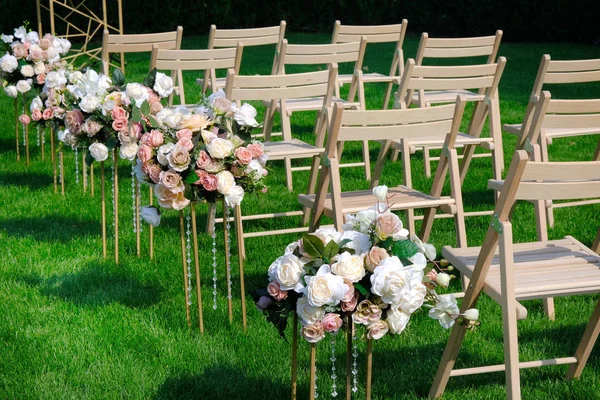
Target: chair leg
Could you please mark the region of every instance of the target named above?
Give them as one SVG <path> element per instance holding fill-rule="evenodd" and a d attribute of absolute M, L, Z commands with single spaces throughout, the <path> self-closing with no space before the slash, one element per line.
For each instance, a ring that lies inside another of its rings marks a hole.
<path fill-rule="evenodd" d="M 291 160 L 290 158 L 286 157 L 284 160 L 286 177 L 286 181 L 287 187 L 289 191 L 293 191 L 293 184 Z"/>
<path fill-rule="evenodd" d="M 539 140 L 540 144 L 541 156 L 541 160 L 545 162 L 549 162 L 548 147 L 549 141 L 546 137 L 542 129 Z M 552 200 L 546 200 L 546 212 L 548 227 L 553 228 L 554 226 L 554 218 L 552 204 Z"/>
<path fill-rule="evenodd" d="M 382 108 L 384 110 L 388 109 L 389 103 L 390 100 L 393 87 L 393 83 L 388 83 L 388 84 Z"/>
<path fill-rule="evenodd" d="M 391 156 L 391 160 L 392 162 L 396 162 L 397 161 L 399 156 L 400 150 L 396 149 L 394 149 Z"/>
<path fill-rule="evenodd" d="M 215 229 L 216 206 L 216 204 L 214 203 L 209 203 L 207 213 L 207 215 L 206 232 L 211 235 L 214 233 Z"/>
<path fill-rule="evenodd" d="M 546 298 L 544 299 L 543 300 L 544 312 L 548 319 L 554 321 L 555 319 L 555 314 L 554 299 L 552 298 Z"/>
<path fill-rule="evenodd" d="M 461 346 L 466 333 L 466 327 L 456 324 L 455 324 L 452 329 L 448 342 L 445 349 L 439 366 L 431 388 L 429 394 L 429 399 L 438 399 L 444 392 Z"/>
<path fill-rule="evenodd" d="M 423 146 L 423 151 L 424 169 L 426 177 L 429 178 L 431 177 L 431 166 L 430 151 L 429 146 Z"/>
<path fill-rule="evenodd" d="M 575 354 L 577 361 L 576 363 L 571 365 L 567 373 L 567 379 L 578 379 L 580 376 L 592 350 L 600 332 L 600 300 L 596 306 L 578 347 Z"/>
<path fill-rule="evenodd" d="M 242 216 L 241 205 L 238 205 L 239 210 L 235 210 L 234 217 L 235 221 L 236 233 L 236 237 L 238 249 L 238 263 L 243 263 L 246 258 L 245 247 L 245 242 L 243 234 L 243 223 Z"/>
<path fill-rule="evenodd" d="M 365 172 L 365 179 L 370 182 L 371 178 L 370 158 L 369 147 L 369 142 L 367 141 L 363 141 L 362 147 L 363 153 L 363 160 L 365 164 L 364 166 Z"/>

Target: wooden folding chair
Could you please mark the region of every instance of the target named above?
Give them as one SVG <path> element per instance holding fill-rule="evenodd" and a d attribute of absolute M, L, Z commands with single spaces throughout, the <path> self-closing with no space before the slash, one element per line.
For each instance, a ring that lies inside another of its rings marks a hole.
<path fill-rule="evenodd" d="M 103 35 L 101 59 L 102 63 L 102 72 L 107 75 L 109 74 L 110 62 L 110 53 L 121 53 L 121 70 L 125 73 L 125 61 L 122 53 L 152 52 L 154 46 L 164 49 L 174 50 L 179 49 L 181 45 L 183 28 L 179 25 L 176 31 L 168 32 L 145 34 L 111 34 L 108 30 L 104 30 Z"/>
<path fill-rule="evenodd" d="M 398 84 L 404 68 L 404 57 L 402 48 L 407 29 L 408 21 L 404 18 L 400 24 L 386 25 L 374 25 L 366 26 L 344 25 L 338 20 L 335 22 L 332 40 L 332 44 L 339 43 L 346 43 L 360 41 L 363 36 L 367 37 L 369 43 L 395 43 L 395 46 L 390 71 L 387 75 L 377 72 L 363 73 L 363 79 L 365 83 L 388 83 L 382 109 L 387 109 L 394 84 Z M 353 81 L 353 76 L 349 74 L 340 74 L 338 78 L 340 85 L 349 84 Z"/>
<path fill-rule="evenodd" d="M 534 109 L 540 98 L 541 92 L 544 85 L 557 85 L 596 82 L 600 81 L 600 59 L 553 61 L 547 53 L 542 58 L 530 99 L 528 103 L 523 124 L 507 124 L 503 126 L 504 131 L 520 136 L 519 143 L 523 143 L 528 137 L 527 133 L 532 120 Z M 590 113 L 599 113 L 596 109 L 588 109 L 577 106 L 581 104 L 590 105 L 588 100 L 578 100 L 552 99 L 550 103 L 548 114 L 544 117 L 540 127 L 538 142 L 540 144 L 542 161 L 548 161 L 548 145 L 552 143 L 554 139 L 600 134 L 600 114 L 594 116 Z M 548 222 L 550 226 L 554 226 L 553 208 L 580 205 L 580 202 L 568 202 L 557 204 L 548 201 L 546 205 Z M 600 140 L 593 157 L 595 161 L 600 161 Z"/>
<path fill-rule="evenodd" d="M 453 370 L 454 364 L 466 331 L 466 326 L 456 324 L 453 328 L 429 395 L 431 399 L 441 396 L 450 377 L 490 372 L 506 371 L 507 398 L 512 399 L 521 399 L 519 369 L 551 365 L 572 364 L 567 375 L 569 379 L 579 377 L 600 331 L 600 302 L 596 308 L 574 356 L 544 360 L 520 362 L 518 353 L 517 320 L 525 318 L 528 312 L 517 302 L 524 300 L 540 299 L 600 292 L 600 229 L 591 250 L 571 236 L 558 240 L 550 240 L 538 229 L 538 242 L 513 244 L 512 229 L 510 219 L 515 200 L 527 200 L 538 204 L 547 199 L 564 199 L 600 197 L 600 162 L 550 162 L 530 161 L 530 155 L 524 150 L 517 150 L 514 156 L 505 181 L 490 181 L 490 187 L 501 192 L 496 208 L 482 246 L 458 249 L 445 247 L 442 254 L 460 271 L 471 278 L 468 288 L 460 308 L 461 312 L 474 307 L 480 294 L 484 291 L 502 306 L 505 364 Z M 537 221 L 544 221 L 543 208 L 537 205 Z M 531 152 L 539 154 L 539 145 L 529 147 Z"/>
<path fill-rule="evenodd" d="M 205 71 L 210 70 L 209 79 L 212 80 L 211 87 L 217 87 L 215 69 L 232 69 L 235 74 L 239 73 L 240 64 L 243 51 L 243 45 L 239 42 L 236 47 L 218 49 L 196 50 L 169 50 L 161 49 L 157 46 L 154 47 L 151 60 L 151 69 L 156 68 L 160 70 L 171 70 L 174 83 L 174 92 L 169 98 L 169 105 L 173 105 L 173 97 L 178 95 L 182 105 L 186 104 L 185 97 L 183 75 L 183 71 L 193 70 L 200 71 Z"/>
<path fill-rule="evenodd" d="M 218 29 L 215 25 L 211 25 L 209 33 L 208 49 L 227 48 L 236 47 L 238 43 L 243 43 L 245 47 L 268 45 L 274 44 L 278 46 L 280 42 L 284 39 L 286 27 L 286 22 L 281 20 L 280 25 L 276 26 L 258 28 L 236 29 Z M 202 93 L 206 93 L 209 88 L 214 92 L 225 87 L 226 78 L 217 78 L 213 69 L 207 69 L 204 74 L 203 78 L 198 78 L 196 82 L 202 87 Z M 276 73 L 273 69 L 270 73 Z M 275 58 L 278 56 L 276 52 Z"/>
<path fill-rule="evenodd" d="M 409 232 L 415 232 L 414 208 L 427 209 L 419 236 L 424 240 L 428 240 L 435 213 L 438 209 L 454 215 L 457 234 L 457 242 L 460 247 L 467 245 L 459 176 L 458 161 L 455 144 L 464 109 L 465 101 L 459 98 L 455 104 L 422 109 L 388 110 L 344 110 L 343 104 L 335 103 L 328 133 L 327 145 L 324 157 L 316 156 L 313 161 L 312 174 L 316 176 L 321 159 L 327 160 L 321 167 L 316 194 L 299 195 L 299 202 L 305 207 L 311 210 L 310 231 L 316 230 L 323 215 L 332 218 L 337 229 L 341 231 L 345 214 L 357 212 L 373 206 L 374 201 L 371 190 L 342 192 L 339 168 L 343 142 L 351 141 L 362 141 L 365 136 L 372 140 L 384 141 L 387 145 L 382 146 L 371 183 L 371 187 L 378 185 L 391 140 L 409 141 L 428 132 L 434 132 L 446 135 L 444 147 L 430 194 L 426 194 L 413 189 L 409 154 L 403 155 L 403 185 L 390 188 L 388 193 L 391 198 L 391 210 L 407 210 Z M 451 196 L 441 196 L 442 187 L 449 170 Z"/>

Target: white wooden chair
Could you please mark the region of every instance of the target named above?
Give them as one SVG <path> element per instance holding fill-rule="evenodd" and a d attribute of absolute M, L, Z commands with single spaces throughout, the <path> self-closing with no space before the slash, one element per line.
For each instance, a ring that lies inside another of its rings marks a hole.
<path fill-rule="evenodd" d="M 174 50 L 179 49 L 181 45 L 183 28 L 179 26 L 176 31 L 146 34 L 111 34 L 108 30 L 104 30 L 103 35 L 101 58 L 102 66 L 102 72 L 107 75 L 109 74 L 110 62 L 110 53 L 121 53 L 121 69 L 125 74 L 125 61 L 122 53 L 152 52 L 154 46 L 164 49 Z"/>
<path fill-rule="evenodd" d="M 281 20 L 280 25 L 276 26 L 257 28 L 235 29 L 218 29 L 215 25 L 211 25 L 209 33 L 208 49 L 227 48 L 236 47 L 238 43 L 243 43 L 245 47 L 268 45 L 278 45 L 284 39 L 286 28 L 286 22 Z M 209 88 L 214 92 L 225 87 L 226 77 L 218 78 L 214 75 L 214 70 L 207 69 L 202 79 L 198 78 L 196 82 L 202 87 L 202 93 L 206 93 Z M 271 73 L 275 73 L 272 69 Z"/>
<path fill-rule="evenodd" d="M 504 57 L 500 57 L 497 63 L 463 66 L 419 66 L 411 58 L 407 62 L 397 95 L 399 108 L 408 108 L 414 92 L 419 96 L 427 90 L 433 89 L 462 92 L 463 90 L 476 88 L 480 93 L 475 93 L 464 97 L 465 101 L 475 101 L 477 105 L 466 133 L 460 133 L 456 143 L 457 147 L 464 147 L 461 166 L 461 183 L 465 177 L 472 158 L 480 155 L 473 154 L 477 146 L 491 151 L 492 159 L 493 178 L 500 179 L 504 163 L 498 91 L 498 87 L 506 61 Z M 407 147 L 398 141 L 394 141 L 392 145 L 396 151 L 413 153 L 419 150 L 423 150 L 426 176 L 431 176 L 431 161 L 440 159 L 429 156 L 429 150 L 442 148 L 444 136 L 425 133 L 424 135 L 411 141 Z M 490 137 L 481 137 L 483 125 L 489 115 Z M 423 100 L 420 104 L 426 107 L 430 106 Z"/>
<path fill-rule="evenodd" d="M 215 69 L 232 69 L 235 74 L 239 73 L 243 49 L 243 45 L 239 42 L 236 47 L 217 49 L 195 50 L 169 50 L 161 49 L 155 46 L 152 53 L 151 64 L 151 69 L 156 68 L 159 70 L 171 70 L 174 83 L 174 92 L 169 98 L 169 105 L 173 105 L 173 97 L 178 95 L 182 105 L 186 105 L 183 76 L 183 71 L 211 71 L 208 78 L 212 80 L 211 87 L 217 87 Z"/>
<path fill-rule="evenodd" d="M 518 302 L 524 300 L 594 293 L 600 292 L 600 229 L 592 250 L 570 235 L 560 240 L 543 240 L 535 242 L 514 244 L 510 219 L 512 209 L 516 200 L 525 200 L 537 202 L 552 199 L 600 197 L 600 162 L 549 162 L 529 161 L 530 155 L 524 150 L 517 150 L 514 156 L 505 181 L 492 181 L 489 186 L 501 192 L 496 208 L 482 246 L 459 249 L 445 247 L 442 254 L 460 271 L 468 275 L 471 279 L 460 308 L 461 313 L 475 306 L 479 296 L 483 290 L 502 306 L 502 312 L 505 364 L 460 369 L 452 369 L 465 336 L 466 326 L 456 324 L 453 328 L 429 395 L 430 399 L 442 396 L 450 377 L 482 373 L 506 371 L 507 399 L 521 399 L 519 369 L 551 365 L 571 364 L 567 374 L 567 378 L 579 378 L 600 331 L 600 302 L 596 307 L 574 356 L 534 361 L 520 361 L 517 334 L 517 319 L 525 319 L 527 312 Z"/>
<path fill-rule="evenodd" d="M 408 141 L 428 131 L 446 135 L 444 152 L 440 160 L 430 194 L 425 194 L 412 188 L 412 181 L 409 155 L 403 156 L 403 184 L 389 189 L 391 200 L 391 210 L 406 210 L 408 217 L 408 230 L 415 233 L 414 208 L 427 209 L 419 237 L 426 241 L 429 236 L 435 213 L 438 209 L 454 215 L 458 246 L 462 247 L 467 245 L 460 185 L 457 152 L 454 146 L 463 114 L 465 102 L 459 98 L 455 104 L 432 108 L 396 110 L 344 110 L 343 104 L 335 103 L 328 132 L 327 145 L 324 158 L 328 161 L 321 166 L 316 194 L 299 195 L 299 202 L 310 211 L 310 231 L 314 231 L 319 225 L 323 215 L 333 219 L 336 229 L 341 230 L 345 214 L 358 212 L 374 205 L 374 199 L 370 190 L 343 192 L 339 168 L 343 142 L 362 141 L 366 135 L 371 140 L 378 140 L 388 143 L 392 140 Z M 378 185 L 385 161 L 389 144 L 381 149 L 371 183 L 371 187 Z M 449 170 L 451 196 L 441 196 L 442 188 Z M 316 156 L 313 162 L 312 174 L 316 175 L 322 157 Z"/>
<path fill-rule="evenodd" d="M 539 100 L 544 85 L 557 85 L 596 82 L 600 81 L 600 59 L 553 61 L 547 53 L 542 58 L 522 124 L 505 124 L 502 129 L 509 133 L 518 135 L 520 144 L 526 140 L 534 109 Z M 548 161 L 548 145 L 552 144 L 553 139 L 600 134 L 600 111 L 594 108 L 590 109 L 579 105 L 590 105 L 589 100 L 583 99 L 579 100 L 551 99 L 546 116 L 541 123 L 538 142 L 540 144 L 542 161 Z M 565 202 L 557 204 L 550 201 L 546 201 L 548 224 L 554 226 L 553 208 L 581 205 L 581 202 Z M 600 161 L 600 140 L 593 157 L 594 161 Z"/>
<path fill-rule="evenodd" d="M 392 92 L 393 85 L 398 84 L 403 71 L 404 65 L 403 44 L 407 29 L 408 21 L 404 18 L 400 24 L 386 25 L 354 26 L 356 25 L 342 25 L 339 20 L 335 22 L 332 39 L 332 43 L 346 43 L 360 41 L 363 36 L 367 37 L 368 43 L 395 43 L 395 46 L 390 71 L 387 75 L 376 72 L 363 73 L 363 79 L 365 83 L 388 83 L 382 109 L 387 109 Z M 340 74 L 338 78 L 340 84 L 350 84 L 354 77 L 350 74 Z"/>

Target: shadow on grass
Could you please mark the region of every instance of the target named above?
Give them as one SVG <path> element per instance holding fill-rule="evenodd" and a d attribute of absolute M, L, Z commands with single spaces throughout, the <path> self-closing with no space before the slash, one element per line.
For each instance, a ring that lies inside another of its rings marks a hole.
<path fill-rule="evenodd" d="M 80 306 L 88 306 L 95 307 L 118 303 L 127 307 L 136 308 L 145 308 L 157 303 L 160 299 L 163 289 L 155 283 L 141 282 L 122 267 L 118 269 L 103 265 L 92 265 L 81 271 L 54 276 L 45 280 L 30 276 L 25 276 L 21 278 L 25 283 L 39 287 L 40 293 L 46 296 L 59 298 L 73 303 Z"/>
<path fill-rule="evenodd" d="M 65 217 L 61 215 L 50 215 L 42 217 L 23 217 L 3 219 L 0 223 L 0 228 L 8 235 L 22 237 L 31 237 L 39 241 L 44 241 L 69 242 L 75 237 L 95 235 L 100 235 L 100 226 L 99 221 L 84 219 L 80 217 Z"/>
<path fill-rule="evenodd" d="M 153 398 L 155 400 L 205 398 L 218 399 L 243 399 L 254 396 L 258 393 L 264 393 L 266 398 L 284 398 L 289 397 L 289 383 L 283 382 L 274 382 L 270 380 L 246 376 L 246 372 L 241 369 L 219 366 L 207 369 L 205 373 L 192 376 L 186 375 L 178 377 L 170 377 L 160 386 Z M 298 398 L 308 398 L 308 393 L 302 394 L 300 390 Z"/>
<path fill-rule="evenodd" d="M 7 171 L 0 173 L 0 186 L 16 186 L 27 187 L 32 190 L 41 190 L 50 187 L 53 183 L 53 177 L 49 174 L 30 172 L 10 172 Z"/>

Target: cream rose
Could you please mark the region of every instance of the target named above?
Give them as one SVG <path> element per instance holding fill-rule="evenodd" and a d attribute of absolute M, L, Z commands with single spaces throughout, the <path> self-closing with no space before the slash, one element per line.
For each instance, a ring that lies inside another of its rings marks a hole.
<path fill-rule="evenodd" d="M 371 291 L 380 296 L 385 303 L 390 304 L 397 304 L 411 291 L 411 279 L 414 270 L 410 267 L 404 267 L 398 257 L 394 256 L 383 260 L 380 264 L 374 271 L 370 278 L 372 286 Z"/>
<path fill-rule="evenodd" d="M 226 157 L 231 155 L 234 149 L 233 145 L 230 141 L 223 139 L 217 137 L 210 142 L 207 146 L 207 151 L 213 158 L 220 159 L 226 158 Z"/>
<path fill-rule="evenodd" d="M 34 76 L 34 70 L 32 66 L 27 64 L 23 66 L 22 66 L 20 71 L 23 76 L 27 78 L 30 78 Z"/>
<path fill-rule="evenodd" d="M 302 327 L 301 333 L 305 340 L 310 343 L 317 343 L 324 338 L 325 334 L 321 323 L 315 323 L 315 324 Z"/>
<path fill-rule="evenodd" d="M 388 325 L 390 332 L 394 334 L 400 334 L 406 327 L 410 319 L 410 315 L 402 311 L 393 308 L 387 312 L 387 317 L 386 321 Z"/>
<path fill-rule="evenodd" d="M 167 157 L 175 146 L 173 143 L 169 143 L 162 145 L 158 150 L 157 155 L 157 159 L 160 164 L 165 166 L 169 164 L 168 158 Z"/>
<path fill-rule="evenodd" d="M 410 314 L 414 313 L 418 309 L 423 305 L 424 299 L 427 293 L 427 289 L 425 285 L 419 283 L 413 287 L 407 295 L 400 301 L 399 305 L 399 309 L 404 312 Z"/>
<path fill-rule="evenodd" d="M 343 278 L 332 274 L 329 265 L 326 264 L 321 266 L 315 276 L 305 276 L 306 286 L 303 292 L 308 299 L 309 304 L 317 307 L 327 305 L 334 306 L 340 303 L 340 301 L 344 299 L 346 293 L 349 289 L 347 285 L 344 282 Z"/>
<path fill-rule="evenodd" d="M 4 88 L 5 94 L 9 96 L 9 97 L 16 98 L 18 94 L 18 92 L 16 86 L 12 85 L 10 85 Z"/>
<path fill-rule="evenodd" d="M 331 265 L 331 269 L 334 274 L 347 279 L 354 283 L 358 282 L 365 276 L 366 272 L 364 265 L 364 255 L 353 255 L 345 251 L 344 253 L 337 255 L 336 262 Z"/>
<path fill-rule="evenodd" d="M 142 85 L 138 83 L 130 83 L 126 85 L 125 94 L 131 99 L 133 99 L 137 107 L 140 107 L 144 101 L 148 100 L 149 96 L 148 90 Z"/>
<path fill-rule="evenodd" d="M 24 94 L 31 90 L 32 87 L 31 86 L 30 80 L 19 80 L 16 85 L 16 87 L 17 91 Z"/>
<path fill-rule="evenodd" d="M 310 305 L 306 297 L 302 297 L 297 300 L 296 307 L 296 312 L 301 321 L 302 325 L 312 325 L 319 322 L 324 318 L 325 314 L 325 307 L 317 307 Z"/>
<path fill-rule="evenodd" d="M 193 132 L 197 132 L 203 129 L 209 125 L 209 119 L 205 115 L 199 114 L 192 114 L 188 114 L 182 115 L 176 127 L 179 130 L 184 129 L 188 129 Z"/>
<path fill-rule="evenodd" d="M 269 280 L 279 283 L 281 290 L 294 290 L 298 292 L 302 290 L 303 286 L 301 280 L 306 273 L 303 264 L 298 257 L 290 253 L 276 259 L 271 265 L 268 270 Z"/>
<path fill-rule="evenodd" d="M 234 176 L 228 171 L 222 171 L 217 174 L 218 182 L 217 191 L 223 195 L 227 195 L 234 186 L 236 185 Z"/>
<path fill-rule="evenodd" d="M 184 147 L 178 146 L 176 144 L 167 156 L 168 163 L 171 168 L 176 171 L 181 172 L 187 169 L 191 161 L 190 155 L 188 150 Z"/>
<path fill-rule="evenodd" d="M 17 69 L 19 64 L 16 58 L 7 52 L 5 55 L 0 58 L 0 68 L 4 71 L 8 73 L 11 73 Z"/>
<path fill-rule="evenodd" d="M 81 110 L 87 113 L 91 113 L 93 112 L 101 106 L 100 100 L 95 96 L 90 95 L 86 95 L 81 99 L 79 103 L 79 108 L 80 106 Z"/>
<path fill-rule="evenodd" d="M 138 149 L 138 145 L 134 143 L 128 143 L 130 144 L 122 145 L 120 148 L 119 154 L 122 159 L 126 159 L 130 161 L 134 161 L 137 155 Z"/>
<path fill-rule="evenodd" d="M 88 147 L 91 155 L 96 161 L 100 162 L 105 161 L 108 157 L 108 149 L 104 144 L 100 143 L 94 143 Z"/>

